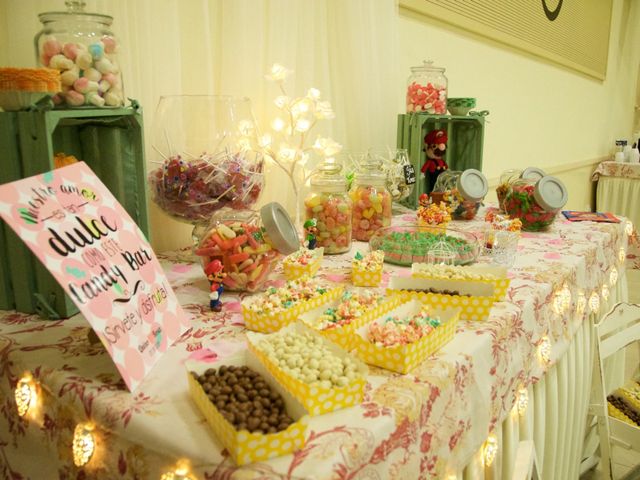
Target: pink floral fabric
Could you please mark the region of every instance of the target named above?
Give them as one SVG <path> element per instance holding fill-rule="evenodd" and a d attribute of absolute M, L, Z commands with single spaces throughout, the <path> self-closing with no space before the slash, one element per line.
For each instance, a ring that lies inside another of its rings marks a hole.
<path fill-rule="evenodd" d="M 188 458 L 199 479 L 249 478 L 379 479 L 394 478 L 436 478 L 467 463 L 491 431 L 511 411 L 518 388 L 538 380 L 546 371 L 538 359 L 537 347 L 545 335 L 552 343 L 552 361 L 562 356 L 579 324 L 587 319 L 588 311 L 577 313 L 580 295 L 600 294 L 614 267 L 623 275 L 620 251 L 628 246 L 623 224 L 568 223 L 560 216 L 549 231 L 542 233 L 523 233 L 516 262 L 509 274 L 512 280 L 506 300 L 495 305 L 487 322 L 460 322 L 454 340 L 408 375 L 398 375 L 372 366 L 362 405 L 311 419 L 305 447 L 297 453 L 236 469 L 188 396 L 185 361 L 211 362 L 245 348 L 240 302 L 248 295 L 223 294 L 224 308 L 220 313 L 209 312 L 207 282 L 198 265 L 183 261 L 187 251 L 158 256 L 185 310 L 193 316 L 193 326 L 163 357 L 135 393 L 128 393 L 103 347 L 88 340 L 89 326 L 80 315 L 64 321 L 47 321 L 14 312 L 0 312 L 0 477 L 14 480 L 53 478 L 73 479 L 158 478 L 180 458 Z M 84 468 L 72 465 L 71 441 L 75 424 L 90 419 L 96 424 L 97 452 Z M 24 418 L 18 417 L 13 393 L 17 380 L 28 369 L 39 382 L 41 403 Z M 366 251 L 367 245 L 355 243 L 349 255 L 326 256 L 319 275 L 328 281 L 349 283 L 350 261 L 357 250 Z M 571 292 L 571 303 L 563 313 L 554 308 L 557 293 L 565 284 Z M 481 220 L 454 222 L 449 226 L 473 232 L 481 232 Z M 407 270 L 385 264 L 384 284 L 395 273 L 407 274 Z M 395 223 L 414 222 L 413 213 L 395 217 Z M 280 266 L 272 278 L 274 286 L 283 283 Z"/>
<path fill-rule="evenodd" d="M 632 178 L 640 179 L 640 164 L 634 163 L 634 164 L 611 161 L 604 161 L 606 162 L 601 162 L 593 173 L 591 179 L 593 182 L 598 181 L 600 176 L 602 176 Z"/>

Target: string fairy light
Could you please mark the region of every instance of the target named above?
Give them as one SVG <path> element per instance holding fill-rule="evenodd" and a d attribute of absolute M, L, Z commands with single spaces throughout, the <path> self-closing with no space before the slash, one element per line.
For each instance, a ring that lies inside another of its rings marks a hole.
<path fill-rule="evenodd" d="M 581 290 L 578 294 L 578 296 L 576 304 L 576 310 L 578 315 L 581 316 L 585 313 L 586 306 L 587 304 L 587 300 L 585 294 Z"/>
<path fill-rule="evenodd" d="M 602 287 L 601 295 L 604 301 L 607 301 L 609 297 L 610 293 L 610 291 L 608 285 L 605 283 Z"/>
<path fill-rule="evenodd" d="M 628 236 L 631 236 L 633 233 L 633 224 L 631 221 L 627 221 L 625 227 L 625 231 Z"/>
<path fill-rule="evenodd" d="M 521 387 L 518 391 L 516 403 L 517 411 L 520 416 L 524 416 L 528 405 L 528 391 L 525 387 Z"/>
<path fill-rule="evenodd" d="M 540 341 L 538 348 L 538 354 L 541 362 L 545 364 L 549 364 L 551 360 L 551 344 L 550 340 L 547 336 L 543 336 Z"/>
<path fill-rule="evenodd" d="M 498 452 L 498 441 L 496 436 L 492 432 L 487 438 L 484 444 L 483 451 L 483 459 L 485 467 L 490 467 L 494 462 Z"/>
<path fill-rule="evenodd" d="M 74 464 L 79 467 L 87 464 L 93 455 L 94 453 L 96 444 L 93 432 L 95 427 L 92 423 L 86 422 L 88 423 L 80 423 L 76 425 L 73 438 L 72 449 Z"/>
<path fill-rule="evenodd" d="M 624 247 L 620 247 L 618 255 L 618 258 L 621 263 L 625 261 L 626 257 L 626 253 Z"/>
<path fill-rule="evenodd" d="M 595 313 L 599 310 L 600 306 L 600 300 L 597 291 L 594 291 L 591 295 L 589 299 L 589 306 L 591 310 L 591 312 Z"/>
<path fill-rule="evenodd" d="M 613 287 L 617 283 L 618 277 L 618 271 L 616 267 L 613 267 L 610 273 L 609 280 L 611 286 Z"/>
<path fill-rule="evenodd" d="M 14 394 L 19 417 L 25 416 L 29 410 L 36 402 L 37 398 L 37 394 L 34 381 L 31 372 L 27 372 L 17 382 Z"/>
<path fill-rule="evenodd" d="M 160 480 L 196 480 L 196 477 L 191 473 L 190 468 L 189 462 L 186 460 L 179 460 L 174 469 L 164 473 L 161 475 Z"/>

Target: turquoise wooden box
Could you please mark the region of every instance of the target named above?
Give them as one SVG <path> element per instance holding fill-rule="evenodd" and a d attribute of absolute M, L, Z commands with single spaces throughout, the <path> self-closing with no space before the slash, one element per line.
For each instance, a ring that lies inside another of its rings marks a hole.
<path fill-rule="evenodd" d="M 426 156 L 423 146 L 424 138 L 428 132 L 434 129 L 446 129 L 448 140 L 445 158 L 451 170 L 464 170 L 469 168 L 482 169 L 485 118 L 481 116 L 462 116 L 421 114 L 398 114 L 397 139 L 397 147 L 407 149 L 410 160 L 416 171 L 416 183 L 411 195 L 400 203 L 412 209 L 417 209 L 419 196 L 423 193 L 429 193 L 434 186 L 427 184 L 427 180 L 422 177 L 421 169 L 426 160 Z"/>
<path fill-rule="evenodd" d="M 56 110 L 38 109 L 16 112 L 0 112 L 0 150 L 2 157 L 0 172 L 0 184 L 52 170 L 54 154 L 63 152 L 86 162 L 120 202 L 146 235 L 149 236 L 146 184 L 146 168 L 144 154 L 142 111 L 134 101 L 131 107 L 114 109 L 94 109 Z M 66 318 L 77 313 L 77 309 L 54 279 L 22 242 L 4 222 L 0 221 L 0 309 L 14 309 L 27 313 L 37 313 L 46 318 Z"/>

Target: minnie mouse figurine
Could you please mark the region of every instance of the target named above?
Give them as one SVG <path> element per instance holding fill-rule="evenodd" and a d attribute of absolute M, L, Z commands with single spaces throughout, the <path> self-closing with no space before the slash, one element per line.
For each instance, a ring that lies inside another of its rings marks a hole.
<path fill-rule="evenodd" d="M 427 191 L 431 191 L 435 184 L 437 177 L 449 167 L 443 157 L 446 151 L 446 144 L 448 140 L 447 134 L 445 130 L 440 130 L 436 129 L 429 132 L 424 138 L 424 144 L 427 160 L 422 167 L 421 172 L 428 178 Z"/>

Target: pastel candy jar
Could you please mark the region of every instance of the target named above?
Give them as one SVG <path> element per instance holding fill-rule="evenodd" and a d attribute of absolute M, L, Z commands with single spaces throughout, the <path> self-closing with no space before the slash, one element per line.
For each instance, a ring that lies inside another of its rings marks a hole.
<path fill-rule="evenodd" d="M 317 247 L 324 247 L 324 254 L 335 254 L 347 252 L 351 248 L 352 232 L 352 203 L 347 192 L 347 185 L 345 177 L 341 174 L 342 166 L 332 161 L 325 161 L 320 167 L 318 173 L 311 178 L 311 192 L 304 200 L 305 212 L 305 220 L 315 219 L 317 231 Z"/>
<path fill-rule="evenodd" d="M 353 203 L 352 224 L 353 237 L 357 240 L 364 241 L 369 241 L 371 237 L 378 229 L 390 226 L 392 214 L 391 210 L 392 198 L 386 187 L 386 177 L 382 170 L 379 162 L 361 163 L 360 170 L 356 175 L 353 186 L 350 192 L 350 197 Z"/>

